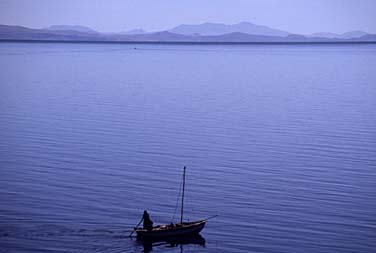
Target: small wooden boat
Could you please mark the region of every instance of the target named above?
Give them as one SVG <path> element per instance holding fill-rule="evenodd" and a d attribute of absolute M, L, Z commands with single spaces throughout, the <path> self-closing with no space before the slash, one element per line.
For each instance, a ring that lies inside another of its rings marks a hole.
<path fill-rule="evenodd" d="M 183 237 L 195 235 L 199 234 L 205 226 L 207 220 L 201 220 L 190 222 L 183 222 L 184 207 L 184 203 L 185 181 L 186 167 L 184 167 L 183 176 L 183 184 L 181 204 L 181 210 L 180 223 L 175 224 L 161 225 L 153 227 L 153 229 L 149 230 L 144 229 L 136 227 L 134 231 L 139 239 L 153 239 L 173 237 L 181 236 Z"/>
<path fill-rule="evenodd" d="M 199 234 L 204 227 L 206 223 L 205 219 L 199 221 L 190 222 L 186 222 L 170 225 L 162 225 L 154 227 L 153 228 L 152 230 L 140 229 L 136 229 L 137 236 L 142 239 L 147 238 L 160 238 L 167 237 L 186 236 Z"/>

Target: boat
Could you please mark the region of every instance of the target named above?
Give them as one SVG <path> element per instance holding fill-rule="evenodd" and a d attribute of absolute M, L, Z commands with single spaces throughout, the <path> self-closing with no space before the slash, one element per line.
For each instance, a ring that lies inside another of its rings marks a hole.
<path fill-rule="evenodd" d="M 208 219 L 201 220 L 189 222 L 183 222 L 184 206 L 185 180 L 186 167 L 184 167 L 183 172 L 183 186 L 182 191 L 181 206 L 180 223 L 174 224 L 173 223 L 169 224 L 156 226 L 149 230 L 141 228 L 135 227 L 133 232 L 136 232 L 137 238 L 142 239 L 159 239 L 173 237 L 184 237 L 198 235 L 204 228 Z"/>
<path fill-rule="evenodd" d="M 183 236 L 199 234 L 204 227 L 207 221 L 203 220 L 199 220 L 201 221 L 188 222 L 184 222 L 176 224 L 170 225 L 162 225 L 154 227 L 153 228 L 152 230 L 141 229 L 137 229 L 136 231 L 138 239 L 139 238 L 155 238 L 166 237 Z"/>

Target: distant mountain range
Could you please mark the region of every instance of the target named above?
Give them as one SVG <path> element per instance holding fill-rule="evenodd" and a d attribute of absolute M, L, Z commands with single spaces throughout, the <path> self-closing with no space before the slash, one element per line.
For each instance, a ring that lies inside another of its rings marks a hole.
<path fill-rule="evenodd" d="M 52 25 L 43 29 L 47 30 L 56 31 L 74 31 L 88 33 L 94 34 L 98 33 L 98 32 L 88 27 L 79 25 Z"/>
<path fill-rule="evenodd" d="M 248 22 L 242 22 L 237 24 L 229 25 L 218 23 L 205 23 L 197 25 L 180 25 L 174 28 L 169 30 L 169 32 L 186 35 L 195 35 L 211 36 L 222 35 L 232 33 L 242 33 L 255 35 L 272 36 L 278 36 L 283 37 L 288 35 L 291 33 L 284 31 L 270 28 L 266 26 L 262 26 L 253 24 Z"/>
<path fill-rule="evenodd" d="M 206 43 L 282 43 L 294 42 L 303 43 L 321 42 L 325 43 L 336 42 L 376 42 L 376 34 L 371 34 L 361 31 L 353 31 L 342 34 L 328 33 L 317 33 L 306 35 L 293 34 L 289 32 L 258 25 L 247 22 L 242 22 L 237 24 L 229 25 L 217 23 L 206 23 L 195 25 L 180 25 L 167 31 L 155 32 L 147 32 L 141 29 L 136 29 L 124 32 L 114 33 L 100 33 L 88 27 L 75 25 L 53 25 L 49 27 L 40 29 L 34 29 L 21 26 L 0 25 L 0 40 L 14 40 L 59 41 L 88 41 L 119 42 L 183 42 Z"/>
<path fill-rule="evenodd" d="M 309 37 L 316 37 L 327 38 L 331 38 L 346 39 L 359 38 L 363 36 L 367 35 L 367 33 L 363 31 L 352 31 L 341 34 L 331 33 L 326 33 L 322 32 L 314 33 L 308 36 Z"/>

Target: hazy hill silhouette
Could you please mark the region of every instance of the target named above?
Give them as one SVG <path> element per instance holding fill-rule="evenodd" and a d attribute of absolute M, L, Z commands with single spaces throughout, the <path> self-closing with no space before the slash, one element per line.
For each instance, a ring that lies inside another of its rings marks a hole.
<path fill-rule="evenodd" d="M 228 25 L 220 23 L 211 23 L 207 22 L 202 24 L 194 25 L 188 25 L 186 24 L 180 25 L 169 30 L 170 32 L 175 33 L 186 35 L 191 35 L 198 34 L 203 36 L 210 35 L 220 35 L 232 33 L 241 33 L 257 35 L 270 36 L 278 36 L 283 37 L 289 35 L 289 32 L 284 31 L 271 28 L 265 26 L 257 25 L 247 22 L 241 22 L 236 24 Z"/>
<path fill-rule="evenodd" d="M 290 42 L 299 42 L 303 43 L 316 42 L 376 42 L 376 35 L 365 33 L 361 31 L 350 32 L 341 35 L 341 37 L 336 37 L 332 35 L 322 36 L 319 34 L 315 36 L 305 36 L 297 34 L 291 34 L 289 33 L 285 36 L 280 36 L 260 35 L 241 32 L 233 32 L 217 35 L 200 35 L 196 33 L 188 35 L 170 32 L 172 30 L 159 32 L 149 33 L 139 30 L 127 33 L 99 33 L 89 28 L 73 26 L 53 26 L 47 29 L 33 29 L 21 26 L 0 25 L 0 40 L 30 40 L 53 41 L 92 41 L 115 42 L 167 42 L 222 43 L 238 43 L 279 42 L 285 43 Z M 139 35 L 137 31 L 141 32 Z"/>
<path fill-rule="evenodd" d="M 98 32 L 88 27 L 79 25 L 52 25 L 44 29 L 48 30 L 59 31 L 72 31 L 88 33 L 98 33 Z"/>

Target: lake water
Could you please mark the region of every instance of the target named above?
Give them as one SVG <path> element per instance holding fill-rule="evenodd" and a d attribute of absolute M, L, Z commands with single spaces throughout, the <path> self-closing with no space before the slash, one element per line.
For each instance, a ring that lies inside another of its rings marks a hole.
<path fill-rule="evenodd" d="M 171 222 L 178 198 L 183 166 L 187 166 L 185 218 L 191 220 L 220 215 L 209 222 L 201 234 L 206 242 L 204 246 L 194 243 L 175 247 L 162 242 L 152 246 L 154 252 L 373 252 L 376 244 L 376 45 L 157 45 L 26 43 L 0 43 L 0 252 L 144 252 L 141 242 L 126 237 L 147 208 L 156 224 Z M 179 220 L 179 208 L 174 221 Z"/>

